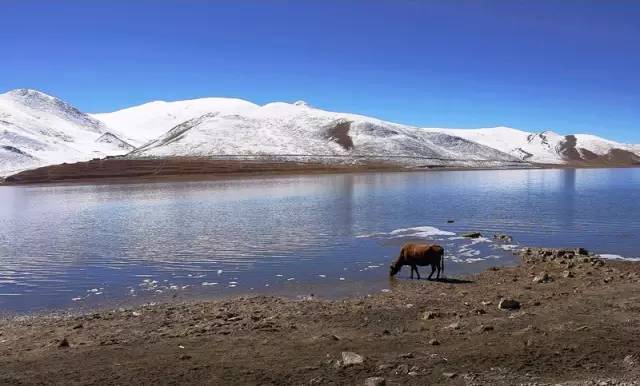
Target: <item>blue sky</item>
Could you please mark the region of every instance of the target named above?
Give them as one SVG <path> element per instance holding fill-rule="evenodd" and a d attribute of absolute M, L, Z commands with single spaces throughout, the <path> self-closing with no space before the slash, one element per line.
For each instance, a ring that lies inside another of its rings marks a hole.
<path fill-rule="evenodd" d="M 198 1 L 194 0 L 172 1 L 55 1 L 3 0 L 0 4 L 0 91 L 23 87 L 38 89 L 66 100 L 87 112 L 105 112 L 157 99 L 172 100 L 210 96 L 238 97 L 258 103 L 303 100 L 323 109 L 356 112 L 408 124 L 439 127 L 483 127 L 503 125 L 534 131 L 552 129 L 562 133 L 590 132 L 621 141 L 640 143 L 640 1 L 450 1 L 328 1 Z"/>

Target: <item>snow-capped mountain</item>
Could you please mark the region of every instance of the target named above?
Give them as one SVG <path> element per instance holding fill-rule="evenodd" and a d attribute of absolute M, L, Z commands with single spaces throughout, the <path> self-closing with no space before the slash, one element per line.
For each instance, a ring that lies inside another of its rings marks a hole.
<path fill-rule="evenodd" d="M 7 175 L 18 171 L 46 165 L 68 162 L 88 160 L 92 158 L 123 154 L 133 149 L 125 140 L 109 130 L 105 124 L 59 99 L 34 90 L 18 89 L 0 95 L 0 175 Z"/>
<path fill-rule="evenodd" d="M 276 102 L 261 106 L 247 104 L 231 113 L 216 111 L 191 119 L 176 126 L 157 139 L 131 153 L 128 157 L 222 156 L 251 155 L 257 156 L 306 157 L 330 157 L 329 160 L 371 158 L 411 165 L 478 165 L 486 162 L 509 163 L 520 162 L 516 158 L 496 150 L 459 137 L 388 122 L 360 115 L 330 112 L 312 108 L 303 102 L 289 103 Z"/>
<path fill-rule="evenodd" d="M 303 102 L 290 103 L 276 102 L 261 106 L 244 100 L 231 98 L 206 98 L 171 102 L 157 101 L 109 113 L 87 114 L 56 98 L 34 90 L 18 89 L 0 95 L 0 175 L 7 175 L 23 170 L 53 164 L 81 161 L 113 155 L 125 155 L 129 158 L 204 157 L 276 157 L 283 160 L 309 160 L 331 163 L 380 162 L 406 166 L 452 166 L 485 167 L 524 166 L 535 164 L 606 165 L 625 165 L 640 164 L 640 146 L 622 144 L 587 134 L 562 135 L 549 131 L 536 134 L 505 127 L 468 129 L 421 128 L 393 123 L 361 115 L 326 111 L 314 108 Z"/>
<path fill-rule="evenodd" d="M 569 135 L 561 135 L 551 131 L 546 131 L 539 133 L 532 133 L 506 127 L 497 127 L 493 128 L 471 129 L 455 129 L 429 128 L 425 130 L 458 136 L 493 148 L 512 155 L 528 162 L 543 164 L 630 164 L 640 162 L 640 146 L 634 145 L 622 144 L 592 135 L 583 134 Z"/>
<path fill-rule="evenodd" d="M 174 127 L 188 120 L 199 117 L 208 113 L 218 113 L 227 114 L 242 113 L 259 107 L 250 102 L 239 99 L 229 98 L 202 98 L 198 99 L 171 102 L 155 101 L 109 113 L 91 114 L 94 118 L 103 122 L 109 127 L 122 133 L 126 133 L 132 144 L 136 146 L 142 145 L 149 141 L 156 139 Z"/>

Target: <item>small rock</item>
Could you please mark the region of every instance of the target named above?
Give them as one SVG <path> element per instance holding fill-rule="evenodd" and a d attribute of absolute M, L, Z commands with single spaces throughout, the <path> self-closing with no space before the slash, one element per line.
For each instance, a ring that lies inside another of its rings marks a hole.
<path fill-rule="evenodd" d="M 474 238 L 474 239 L 483 237 L 482 233 L 478 232 L 470 232 L 462 234 L 462 237 L 469 238 Z"/>
<path fill-rule="evenodd" d="M 513 237 L 509 235 L 505 234 L 494 234 L 493 238 L 496 240 L 504 242 L 509 242 L 513 241 Z"/>
<path fill-rule="evenodd" d="M 379 377 L 370 377 L 365 380 L 365 386 L 384 386 L 386 385 L 386 381 L 385 378 Z"/>
<path fill-rule="evenodd" d="M 534 276 L 533 282 L 536 283 L 548 283 L 553 281 L 553 279 L 545 272 L 544 272 L 539 275 L 535 277 Z"/>
<path fill-rule="evenodd" d="M 493 331 L 494 329 L 494 327 L 493 326 L 485 325 L 481 325 L 474 329 L 474 332 L 480 333 L 484 332 Z"/>
<path fill-rule="evenodd" d="M 578 248 L 575 250 L 575 254 L 580 255 L 589 255 L 589 253 L 586 249 L 582 248 Z"/>
<path fill-rule="evenodd" d="M 635 355 L 628 355 L 624 357 L 623 361 L 623 365 L 628 368 L 635 368 L 638 364 L 638 357 Z"/>
<path fill-rule="evenodd" d="M 445 327 L 445 329 L 451 329 L 456 330 L 460 329 L 461 326 L 459 322 L 455 322 Z"/>
<path fill-rule="evenodd" d="M 410 352 L 408 353 L 406 353 L 400 354 L 400 358 L 406 358 L 404 359 L 414 358 L 414 354 Z"/>
<path fill-rule="evenodd" d="M 70 345 L 66 337 L 62 339 L 57 347 L 64 348 L 70 347 Z"/>
<path fill-rule="evenodd" d="M 520 309 L 520 303 L 516 300 L 508 298 L 502 298 L 499 303 L 498 308 L 504 310 L 515 310 Z"/>
<path fill-rule="evenodd" d="M 435 345 L 433 346 L 440 345 L 440 342 L 439 341 L 435 339 L 430 339 L 432 340 L 429 340 L 428 344 L 431 345 Z"/>
<path fill-rule="evenodd" d="M 422 318 L 424 320 L 429 320 L 434 319 L 441 316 L 440 315 L 438 312 L 428 311 L 427 311 L 423 313 Z"/>
<path fill-rule="evenodd" d="M 443 375 L 445 377 L 451 379 L 456 377 L 457 375 L 457 373 L 451 372 L 444 372 Z"/>
<path fill-rule="evenodd" d="M 309 383 L 311 385 L 321 385 L 326 383 L 325 379 L 323 377 L 319 376 L 320 377 L 315 377 L 310 380 Z"/>
<path fill-rule="evenodd" d="M 453 223 L 456 221 L 454 220 L 447 220 L 447 223 Z"/>
<path fill-rule="evenodd" d="M 574 276 L 574 275 L 571 271 L 567 270 L 566 270 L 564 271 L 563 272 L 563 277 L 566 278 L 573 278 Z"/>
<path fill-rule="evenodd" d="M 411 371 L 407 373 L 407 375 L 412 376 L 416 376 L 418 375 L 417 371 Z"/>
<path fill-rule="evenodd" d="M 182 355 L 178 358 L 181 360 L 188 360 L 192 358 L 190 355 L 189 355 L 183 354 L 185 355 Z"/>
<path fill-rule="evenodd" d="M 364 361 L 364 357 L 356 353 L 352 352 L 343 352 L 341 353 L 342 359 L 342 364 L 345 366 L 349 366 L 358 364 L 362 364 Z"/>
<path fill-rule="evenodd" d="M 76 325 L 72 328 L 75 329 L 81 329 L 83 328 L 83 324 L 81 323 L 80 323 Z"/>
<path fill-rule="evenodd" d="M 395 374 L 397 375 L 408 374 L 409 372 L 409 366 L 406 364 L 401 364 L 403 365 L 399 365 L 395 370 Z"/>

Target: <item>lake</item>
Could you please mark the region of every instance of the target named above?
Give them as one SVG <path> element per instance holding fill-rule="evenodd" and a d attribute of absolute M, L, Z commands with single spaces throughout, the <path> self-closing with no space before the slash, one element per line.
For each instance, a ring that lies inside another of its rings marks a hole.
<path fill-rule="evenodd" d="M 257 293 L 335 297 L 368 294 L 392 290 L 393 283 L 388 280 L 388 266 L 405 241 L 436 241 L 446 247 L 446 276 L 480 272 L 489 266 L 515 264 L 517 260 L 510 251 L 521 246 L 584 247 L 612 258 L 640 258 L 640 169 L 616 169 L 459 171 L 397 172 L 225 179 L 212 181 L 133 184 L 0 187 L 0 312 L 21 312 L 162 300 L 169 298 L 183 299 Z M 494 233 L 507 233 L 515 239 L 508 244 L 493 241 Z M 487 237 L 473 240 L 459 237 L 466 231 L 480 231 Z M 407 279 L 410 270 L 405 267 L 398 279 Z M 427 277 L 427 267 L 420 270 Z"/>

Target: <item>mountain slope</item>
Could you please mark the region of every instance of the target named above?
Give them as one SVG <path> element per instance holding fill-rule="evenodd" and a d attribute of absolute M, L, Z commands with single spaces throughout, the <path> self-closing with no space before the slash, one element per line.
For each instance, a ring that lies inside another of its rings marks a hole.
<path fill-rule="evenodd" d="M 287 158 L 304 157 L 324 158 L 328 160 L 374 158 L 406 164 L 437 165 L 451 164 L 462 165 L 476 165 L 486 162 L 509 164 L 520 160 L 491 148 L 455 136 L 387 122 L 372 118 L 353 114 L 335 113 L 312 108 L 301 102 L 291 104 L 278 102 L 251 108 L 233 114 L 214 112 L 187 121 L 174 127 L 164 135 L 131 153 L 129 157 L 221 156 L 278 156 Z"/>
<path fill-rule="evenodd" d="M 600 164 L 604 165 L 613 164 L 632 164 L 640 162 L 640 147 L 633 145 L 622 144 L 592 135 L 580 134 L 564 136 L 551 131 L 532 133 L 506 127 L 497 127 L 493 128 L 471 129 L 459 129 L 427 128 L 428 131 L 448 134 L 457 136 L 488 146 L 529 162 L 544 164 Z"/>
<path fill-rule="evenodd" d="M 110 131 L 105 124 L 86 114 L 81 112 L 71 105 L 56 98 L 34 90 L 18 89 L 0 95 L 0 175 L 6 175 L 19 171 L 35 167 L 66 162 L 87 160 L 92 158 L 126 153 L 130 150 L 124 149 L 119 141 L 126 142 Z M 110 142 L 98 139 L 105 135 L 111 138 Z"/>

